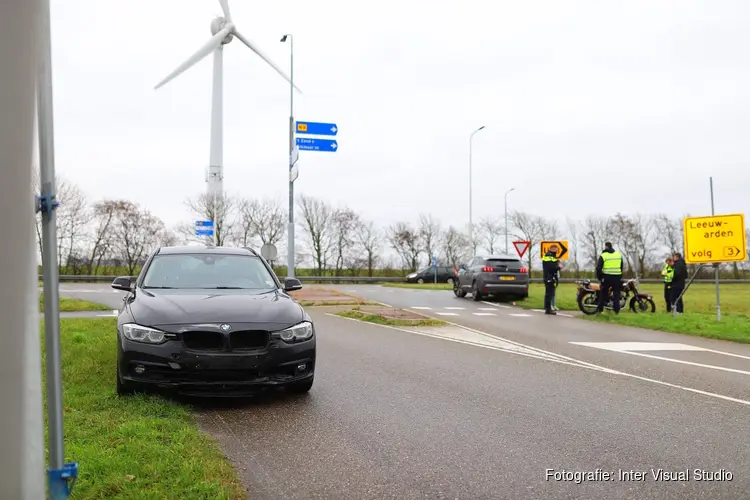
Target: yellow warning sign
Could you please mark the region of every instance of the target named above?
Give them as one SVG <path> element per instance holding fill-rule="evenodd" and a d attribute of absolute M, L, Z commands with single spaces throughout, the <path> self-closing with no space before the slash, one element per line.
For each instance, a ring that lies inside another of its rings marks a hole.
<path fill-rule="evenodd" d="M 744 214 L 728 214 L 702 217 L 686 217 L 683 221 L 683 227 L 685 254 L 685 262 L 689 264 L 702 264 L 747 261 L 747 243 L 745 229 Z"/>

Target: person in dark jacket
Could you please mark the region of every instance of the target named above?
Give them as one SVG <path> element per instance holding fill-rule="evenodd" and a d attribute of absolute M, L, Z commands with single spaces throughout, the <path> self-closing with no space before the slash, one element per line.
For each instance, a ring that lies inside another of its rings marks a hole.
<path fill-rule="evenodd" d="M 670 300 L 677 313 L 682 314 L 684 311 L 684 306 L 682 297 L 680 297 L 685 287 L 688 276 L 687 267 L 685 262 L 680 253 L 674 253 L 673 260 L 673 276 L 671 286 L 671 295 Z"/>
<path fill-rule="evenodd" d="M 597 262 L 596 271 L 596 275 L 601 283 L 599 301 L 597 309 L 597 315 L 603 311 L 611 290 L 612 295 L 613 309 L 616 314 L 619 314 L 620 308 L 620 294 L 622 282 L 623 268 L 623 258 L 621 253 L 614 250 L 611 242 L 606 242 L 605 247 Z"/>
<path fill-rule="evenodd" d="M 560 269 L 559 259 L 557 257 L 558 247 L 553 244 L 542 258 L 543 272 L 543 278 L 545 285 L 545 289 L 544 304 L 545 314 L 555 315 L 556 313 L 552 307 L 555 297 L 557 281 L 557 276 Z"/>

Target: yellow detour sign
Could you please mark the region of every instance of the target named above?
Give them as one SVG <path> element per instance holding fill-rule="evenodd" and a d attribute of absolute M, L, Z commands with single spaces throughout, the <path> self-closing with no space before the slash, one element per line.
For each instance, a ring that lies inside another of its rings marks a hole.
<path fill-rule="evenodd" d="M 744 214 L 730 214 L 700 217 L 684 217 L 683 226 L 685 254 L 684 256 L 686 263 L 691 264 L 717 263 L 747 261 L 747 253 Z"/>
<path fill-rule="evenodd" d="M 540 241 L 540 257 L 543 257 L 549 250 L 552 245 L 557 245 L 558 249 L 557 252 L 556 257 L 561 260 L 568 260 L 569 256 L 568 251 L 568 241 L 560 240 L 556 241 Z"/>

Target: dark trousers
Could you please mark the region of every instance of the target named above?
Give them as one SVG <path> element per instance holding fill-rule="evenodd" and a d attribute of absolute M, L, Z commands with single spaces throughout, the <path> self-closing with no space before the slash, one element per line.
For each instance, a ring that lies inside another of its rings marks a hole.
<path fill-rule="evenodd" d="M 545 286 L 544 307 L 545 311 L 551 311 L 556 291 L 556 284 L 554 280 L 545 281 Z"/>
<path fill-rule="evenodd" d="M 671 282 L 667 283 L 668 282 L 665 282 L 664 287 L 664 299 L 666 303 L 666 310 L 668 313 L 671 312 L 672 306 L 671 290 L 672 290 Z"/>
<path fill-rule="evenodd" d="M 681 297 L 678 301 L 678 298 L 684 289 L 685 285 L 684 283 L 673 283 L 671 288 L 670 301 L 674 306 L 677 313 L 683 313 L 684 307 L 683 300 Z"/>
<path fill-rule="evenodd" d="M 598 308 L 597 307 L 598 312 L 602 312 L 609 297 L 610 289 L 612 292 L 613 310 L 619 314 L 620 306 L 621 280 L 621 276 L 605 275 L 602 282 L 599 299 Z"/>

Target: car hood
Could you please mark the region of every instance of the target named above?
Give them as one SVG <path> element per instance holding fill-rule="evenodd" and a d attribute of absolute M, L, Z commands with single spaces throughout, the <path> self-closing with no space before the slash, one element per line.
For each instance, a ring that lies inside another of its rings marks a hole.
<path fill-rule="evenodd" d="M 279 291 L 241 290 L 150 290 L 138 289 L 129 307 L 134 321 L 145 326 L 180 325 L 210 323 L 240 323 L 270 330 L 286 328 L 302 321 L 305 316 L 302 307 L 289 296 Z"/>

